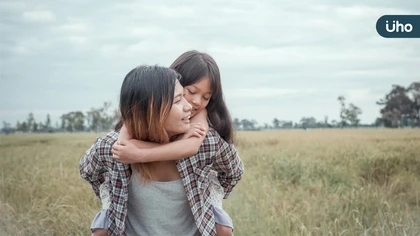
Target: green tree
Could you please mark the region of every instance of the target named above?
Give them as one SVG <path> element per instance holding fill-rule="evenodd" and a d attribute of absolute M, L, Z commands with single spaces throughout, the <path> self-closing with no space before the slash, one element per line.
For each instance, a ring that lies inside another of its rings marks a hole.
<path fill-rule="evenodd" d="M 38 125 L 35 121 L 32 126 L 32 132 L 37 133 L 38 131 Z"/>
<path fill-rule="evenodd" d="M 357 127 L 358 127 L 360 120 L 358 117 L 362 114 L 362 110 L 354 104 L 351 103 L 350 102 L 348 110 L 347 108 L 345 112 L 346 116 L 346 119 L 350 122 L 352 126 Z"/>
<path fill-rule="evenodd" d="M 341 106 L 340 113 L 340 117 L 341 121 L 340 125 L 342 128 L 346 126 L 347 125 L 346 108 L 345 101 L 345 97 L 343 96 L 339 96 L 338 98 L 338 102 L 339 101 Z"/>
<path fill-rule="evenodd" d="M 414 124 L 418 123 L 417 97 L 420 85 L 417 83 L 413 83 L 410 87 L 406 89 L 405 87 L 398 85 L 393 85 L 391 90 L 384 98 L 377 101 L 378 105 L 384 106 L 380 111 L 384 125 L 387 127 L 395 128 L 403 126 L 403 120 L 408 118 L 414 121 Z"/>
<path fill-rule="evenodd" d="M 305 129 L 310 128 L 316 128 L 317 126 L 317 122 L 315 118 L 313 117 L 302 117 L 300 121 L 301 127 Z"/>
<path fill-rule="evenodd" d="M 97 108 L 91 108 L 91 110 L 87 112 L 87 117 L 86 115 L 88 127 L 89 130 L 97 132 L 106 131 L 110 130 L 115 122 L 118 121 L 120 116 L 118 110 L 114 110 L 114 112 L 110 114 L 109 115 L 109 110 L 111 106 L 111 102 L 104 102 L 104 103 L 101 107 Z"/>
<path fill-rule="evenodd" d="M 28 114 L 27 123 L 28 128 L 26 129 L 30 130 L 33 130 L 33 126 L 35 122 L 34 115 L 32 112 Z"/>
<path fill-rule="evenodd" d="M 409 95 L 410 96 L 411 96 L 413 102 L 412 105 L 412 115 L 411 117 L 413 121 L 412 124 L 412 126 L 416 126 L 420 127 L 420 82 L 414 82 L 408 87 L 407 91 Z"/>
<path fill-rule="evenodd" d="M 45 131 L 48 132 L 52 132 L 51 121 L 50 116 L 51 115 L 47 114 L 45 123 L 44 128 Z"/>
<path fill-rule="evenodd" d="M 280 127 L 280 121 L 276 118 L 274 118 L 273 121 L 273 125 L 274 129 L 279 129 Z"/>
<path fill-rule="evenodd" d="M 235 129 L 240 130 L 241 128 L 241 122 L 238 118 L 234 118 L 233 123 L 233 124 L 235 128 Z"/>
<path fill-rule="evenodd" d="M 349 122 L 353 127 L 358 127 L 360 121 L 359 117 L 362 113 L 362 109 L 352 103 L 349 104 L 348 109 L 346 106 L 345 102 L 345 98 L 344 96 L 340 96 L 339 95 L 338 100 L 339 101 L 341 106 L 340 111 L 341 126 L 342 128 L 346 126 L 347 126 Z"/>

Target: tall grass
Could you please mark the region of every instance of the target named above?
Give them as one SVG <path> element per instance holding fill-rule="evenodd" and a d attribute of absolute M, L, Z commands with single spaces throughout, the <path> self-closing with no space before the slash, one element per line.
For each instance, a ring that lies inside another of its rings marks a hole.
<path fill-rule="evenodd" d="M 224 201 L 223 205 L 234 221 L 235 235 L 420 235 L 420 130 L 379 130 L 331 130 L 243 132 L 238 132 L 237 147 L 245 166 L 245 175 L 230 197 Z M 90 147 L 96 136 L 95 134 L 51 134 L 49 135 L 19 135 L 1 136 L 0 181 L 0 235 L 90 235 L 89 227 L 92 219 L 100 208 L 100 204 L 86 182 L 79 177 L 78 163 L 84 151 Z"/>

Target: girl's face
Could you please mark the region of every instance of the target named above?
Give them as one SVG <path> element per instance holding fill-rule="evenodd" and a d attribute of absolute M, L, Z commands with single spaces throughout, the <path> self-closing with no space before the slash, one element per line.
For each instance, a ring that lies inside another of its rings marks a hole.
<path fill-rule="evenodd" d="M 212 95 L 210 78 L 208 76 L 204 76 L 206 77 L 203 77 L 197 82 L 184 88 L 184 95 L 186 100 L 192 105 L 191 116 L 193 116 L 200 112 L 202 110 L 207 106 Z"/>
<path fill-rule="evenodd" d="M 184 133 L 188 131 L 190 127 L 191 105 L 187 102 L 183 95 L 183 88 L 177 80 L 175 87 L 174 96 L 174 100 L 169 114 L 167 119 L 165 123 L 165 128 L 167 132 L 170 137 L 179 134 Z"/>

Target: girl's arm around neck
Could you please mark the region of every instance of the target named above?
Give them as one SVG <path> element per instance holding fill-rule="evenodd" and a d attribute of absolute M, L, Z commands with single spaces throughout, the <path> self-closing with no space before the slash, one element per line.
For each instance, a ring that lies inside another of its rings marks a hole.
<path fill-rule="evenodd" d="M 151 161 L 159 161 L 178 160 L 189 157 L 194 155 L 198 152 L 203 141 L 208 131 L 207 112 L 204 108 L 200 113 L 196 114 L 191 120 L 191 124 L 198 123 L 202 125 L 204 129 L 203 134 L 198 137 L 194 136 L 191 136 L 191 133 L 187 133 L 180 136 L 177 141 L 162 145 L 158 147 L 151 148 L 147 154 L 146 160 Z"/>
<path fill-rule="evenodd" d="M 180 136 L 176 141 L 166 144 L 161 144 L 142 141 L 140 140 L 132 139 L 127 130 L 123 127 L 121 131 L 119 140 L 120 144 L 113 145 L 119 150 L 113 150 L 116 155 L 118 160 L 125 163 L 142 163 L 158 161 L 178 160 L 195 155 L 198 151 L 208 131 L 207 112 L 205 109 L 196 115 L 191 120 L 191 124 L 200 123 L 205 129 L 199 133 L 204 135 L 197 135 L 200 137 L 193 136 L 194 130 Z"/>

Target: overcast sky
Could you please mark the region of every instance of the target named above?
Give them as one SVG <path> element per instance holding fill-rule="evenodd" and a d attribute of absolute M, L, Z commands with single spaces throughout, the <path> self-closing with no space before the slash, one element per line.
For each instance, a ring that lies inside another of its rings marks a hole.
<path fill-rule="evenodd" d="M 15 125 L 16 121 L 26 119 L 29 112 L 33 112 L 37 121 L 44 121 L 48 112 L 55 122 L 62 113 L 78 110 L 86 111 L 93 107 L 99 107 L 105 101 L 110 101 L 117 107 L 120 86 L 126 74 L 134 67 L 141 64 L 156 64 L 168 66 L 183 52 L 193 49 L 206 52 L 213 56 L 221 69 L 222 82 L 226 100 L 233 117 L 257 120 L 260 124 L 269 123 L 274 119 L 298 121 L 304 116 L 312 116 L 321 120 L 328 115 L 330 121 L 339 117 L 339 103 L 336 97 L 343 95 L 363 110 L 361 118 L 362 123 L 372 123 L 379 114 L 380 107 L 374 103 L 390 91 L 392 84 L 407 86 L 412 82 L 420 80 L 420 39 L 386 39 L 378 35 L 375 28 L 377 19 L 383 15 L 420 13 L 420 0 L 394 1 L 389 0 L 355 1 L 312 0 L 300 1 L 247 1 L 241 0 L 221 1 L 124 1 L 40 0 L 36 1 L 0 0 L 0 66 L 1 86 L 0 121 L 7 121 Z"/>

